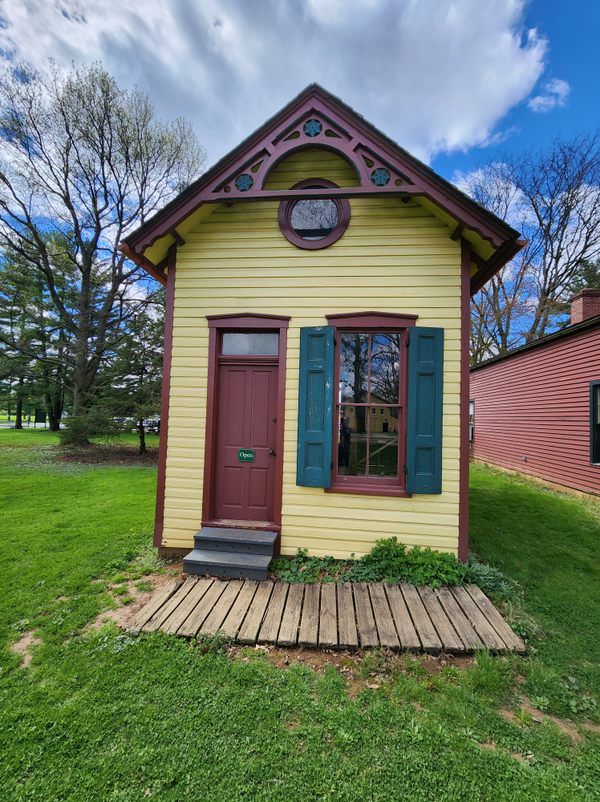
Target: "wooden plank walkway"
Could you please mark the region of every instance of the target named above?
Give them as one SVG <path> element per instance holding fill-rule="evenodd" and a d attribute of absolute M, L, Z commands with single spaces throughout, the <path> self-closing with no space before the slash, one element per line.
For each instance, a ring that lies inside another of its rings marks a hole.
<path fill-rule="evenodd" d="M 435 590 L 403 584 L 363 583 L 309 585 L 190 577 L 170 582 L 139 612 L 131 627 L 135 631 L 150 632 L 160 630 L 181 636 L 194 637 L 220 632 L 241 644 L 276 644 L 282 647 L 296 646 L 333 649 L 355 649 L 378 646 L 394 650 L 463 654 L 482 648 L 495 652 L 525 652 L 525 646 L 481 590 L 473 585 Z"/>

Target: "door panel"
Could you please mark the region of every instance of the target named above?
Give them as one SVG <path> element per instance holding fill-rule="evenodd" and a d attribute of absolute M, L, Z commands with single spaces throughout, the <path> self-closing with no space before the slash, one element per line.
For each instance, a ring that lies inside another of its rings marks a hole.
<path fill-rule="evenodd" d="M 276 446 L 277 365 L 221 365 L 219 369 L 219 381 L 216 430 L 217 438 L 214 466 L 214 518 L 222 519 L 272 522 L 274 517 L 275 479 L 275 463 L 274 450 Z M 254 451 L 253 462 L 240 462 L 239 449 Z"/>

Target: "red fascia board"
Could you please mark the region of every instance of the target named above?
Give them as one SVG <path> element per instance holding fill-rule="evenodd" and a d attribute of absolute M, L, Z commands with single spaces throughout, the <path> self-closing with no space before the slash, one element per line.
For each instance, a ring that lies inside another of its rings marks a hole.
<path fill-rule="evenodd" d="M 167 286 L 167 275 L 156 265 L 144 256 L 136 253 L 131 246 L 125 242 L 121 242 L 118 247 L 121 252 L 129 259 L 148 273 L 156 280 L 160 282 L 163 286 Z"/>
<path fill-rule="evenodd" d="M 470 288 L 470 292 L 471 296 L 475 294 L 504 266 L 523 248 L 528 244 L 528 241 L 523 239 L 518 239 L 505 242 L 487 261 L 482 263 L 476 273 L 471 277 Z"/>

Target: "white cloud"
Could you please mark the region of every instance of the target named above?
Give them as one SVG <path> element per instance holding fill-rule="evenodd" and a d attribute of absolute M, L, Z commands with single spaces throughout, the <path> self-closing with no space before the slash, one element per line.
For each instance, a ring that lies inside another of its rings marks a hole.
<path fill-rule="evenodd" d="M 251 0 L 144 0 L 122 0 L 117 4 L 95 0 L 4 0 L 1 8 L 0 49 L 41 67 L 49 56 L 66 65 L 100 60 L 125 87 L 135 83 L 151 95 L 162 117 L 184 116 L 191 119 L 212 163 L 313 80 L 338 95 L 411 152 L 427 160 L 437 153 L 461 150 L 493 141 L 498 123 L 511 108 L 528 97 L 543 72 L 548 42 L 534 30 L 523 29 L 525 0 L 496 0 L 492 4 L 474 0 Z"/>
<path fill-rule="evenodd" d="M 528 101 L 528 107 L 533 111 L 537 113 L 544 113 L 558 107 L 564 107 L 570 92 L 570 86 L 567 81 L 560 79 L 552 79 L 543 86 L 543 94 L 536 95 Z"/>

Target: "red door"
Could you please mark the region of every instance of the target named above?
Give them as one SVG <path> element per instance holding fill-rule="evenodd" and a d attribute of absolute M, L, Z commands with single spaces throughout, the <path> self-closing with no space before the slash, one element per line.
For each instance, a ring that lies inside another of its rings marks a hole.
<path fill-rule="evenodd" d="M 214 471 L 214 517 L 219 520 L 235 522 L 249 521 L 271 523 L 274 519 L 275 475 L 275 452 L 277 425 L 277 365 L 223 364 L 219 368 L 219 382 L 216 429 L 217 437 Z"/>

